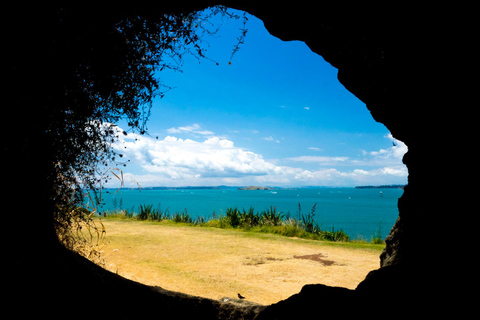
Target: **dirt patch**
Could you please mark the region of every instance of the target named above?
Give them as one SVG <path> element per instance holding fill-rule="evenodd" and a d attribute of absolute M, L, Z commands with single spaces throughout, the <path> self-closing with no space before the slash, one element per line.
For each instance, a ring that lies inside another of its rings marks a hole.
<path fill-rule="evenodd" d="M 331 266 L 335 264 L 335 261 L 323 259 L 323 258 L 327 257 L 324 254 L 320 253 L 316 254 L 299 256 L 295 255 L 293 257 L 297 259 L 313 260 L 314 261 L 319 262 L 325 266 Z"/>
<path fill-rule="evenodd" d="M 246 261 L 242 263 L 245 265 L 255 266 L 258 265 L 265 264 L 266 261 L 265 260 L 263 257 L 246 257 L 245 259 Z"/>
<path fill-rule="evenodd" d="M 273 257 L 257 256 L 247 256 L 246 258 L 245 256 L 245 261 L 242 263 L 245 265 L 259 265 L 264 264 L 271 261 L 283 261 L 284 259 L 277 258 Z"/>
<path fill-rule="evenodd" d="M 271 257 L 267 257 L 266 260 L 273 261 L 282 261 L 285 259 L 279 259 Z"/>

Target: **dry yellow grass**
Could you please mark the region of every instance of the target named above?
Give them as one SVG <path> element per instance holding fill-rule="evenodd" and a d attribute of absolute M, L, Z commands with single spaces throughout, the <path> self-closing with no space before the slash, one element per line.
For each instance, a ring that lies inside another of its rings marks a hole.
<path fill-rule="evenodd" d="M 184 226 L 167 223 L 160 224 L 154 223 L 107 219 L 102 221 L 107 231 L 107 243 L 103 249 L 107 269 L 133 280 L 150 285 L 155 285 L 166 289 L 214 299 L 219 299 L 224 296 L 236 297 L 239 292 L 249 300 L 262 304 L 269 304 L 277 302 L 299 292 L 305 284 L 319 283 L 334 286 L 354 288 L 364 279 L 368 272 L 379 267 L 380 246 L 368 246 L 368 248 L 355 248 L 351 245 L 335 244 L 327 242 L 288 238 L 276 235 L 245 232 L 235 230 Z"/>

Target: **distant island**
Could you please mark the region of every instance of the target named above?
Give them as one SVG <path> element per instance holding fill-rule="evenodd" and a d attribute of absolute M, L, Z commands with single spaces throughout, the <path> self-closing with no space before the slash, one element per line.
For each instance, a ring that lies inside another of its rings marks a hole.
<path fill-rule="evenodd" d="M 405 189 L 403 188 L 407 185 L 380 185 L 378 186 L 357 186 L 354 188 L 363 189 Z"/>
<path fill-rule="evenodd" d="M 269 187 L 253 186 L 250 186 L 246 187 L 241 187 L 237 189 L 239 190 L 274 190 L 274 188 Z"/>

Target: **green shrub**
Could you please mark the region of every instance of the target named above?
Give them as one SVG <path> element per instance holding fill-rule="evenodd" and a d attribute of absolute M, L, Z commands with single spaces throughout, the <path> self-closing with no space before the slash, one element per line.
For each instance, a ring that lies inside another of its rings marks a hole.
<path fill-rule="evenodd" d="M 166 219 L 170 219 L 170 216 L 168 212 L 168 207 L 165 212 L 162 212 L 161 208 L 161 204 L 158 204 L 158 208 L 156 209 L 153 208 L 153 204 L 149 204 L 149 205 L 144 204 L 139 206 L 139 214 L 137 215 L 137 219 L 140 220 L 163 221 L 162 220 Z M 127 210 L 124 210 L 125 216 L 128 218 L 132 218 L 134 214 L 133 209 L 133 207 L 131 211 Z"/>
<path fill-rule="evenodd" d="M 236 207 L 234 208 L 228 208 L 226 211 L 226 216 L 230 225 L 235 228 L 239 226 L 241 222 L 240 212 Z"/>
<path fill-rule="evenodd" d="M 311 209 L 310 214 L 303 214 L 301 211 L 301 207 L 300 203 L 298 204 L 299 208 L 299 212 L 298 214 L 301 227 L 307 232 L 312 233 L 320 233 L 321 229 L 317 222 L 314 220 L 316 208 L 317 203 L 314 204 Z"/>
<path fill-rule="evenodd" d="M 185 207 L 184 212 L 181 213 L 177 212 L 174 213 L 171 219 L 172 220 L 177 223 L 187 223 L 192 224 L 194 223 L 194 219 L 189 215 L 187 210 Z"/>
<path fill-rule="evenodd" d="M 283 229 L 283 233 L 282 234 L 289 237 L 301 237 L 304 235 L 304 231 L 297 227 L 293 225 L 285 225 Z"/>
<path fill-rule="evenodd" d="M 197 225 L 205 225 L 209 222 L 209 218 L 201 216 L 198 216 L 196 220 L 195 222 L 194 220 L 194 224 Z"/>
<path fill-rule="evenodd" d="M 150 218 L 154 215 L 153 210 L 154 212 L 153 205 L 148 205 L 144 204 L 139 206 L 139 213 L 137 217 L 140 220 L 146 220 Z"/>
<path fill-rule="evenodd" d="M 342 229 L 339 231 L 335 231 L 334 226 L 332 226 L 332 231 L 322 231 L 321 234 L 322 238 L 326 240 L 333 241 L 339 241 L 346 242 L 350 242 L 350 238 Z"/>
<path fill-rule="evenodd" d="M 256 214 L 254 208 L 251 206 L 248 211 L 248 212 L 244 209 L 242 209 L 242 213 L 240 214 L 240 218 L 242 227 L 247 228 L 257 226 L 261 223 L 261 218 L 258 212 Z"/>
<path fill-rule="evenodd" d="M 381 221 L 380 219 L 379 224 L 377 231 L 372 235 L 372 238 L 371 243 L 374 244 L 383 244 L 384 242 L 384 241 L 381 235 L 382 234 Z"/>
<path fill-rule="evenodd" d="M 123 212 L 125 217 L 128 218 L 132 218 L 134 214 L 133 208 L 132 210 L 126 209 L 124 209 Z"/>
<path fill-rule="evenodd" d="M 269 210 L 268 208 L 267 210 L 262 212 L 261 215 L 262 223 L 265 224 L 269 224 L 275 226 L 276 226 L 280 225 L 283 218 L 283 214 L 281 212 L 277 212 L 275 206 L 271 206 Z"/>

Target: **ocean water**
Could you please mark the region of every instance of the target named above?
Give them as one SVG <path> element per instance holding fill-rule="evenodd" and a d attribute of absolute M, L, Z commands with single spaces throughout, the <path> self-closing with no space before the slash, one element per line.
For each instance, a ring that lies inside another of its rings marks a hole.
<path fill-rule="evenodd" d="M 114 195 L 115 190 L 102 191 L 102 204 L 98 209 L 103 210 L 128 209 L 137 212 L 139 205 L 148 204 L 153 204 L 154 208 L 159 208 L 163 211 L 168 210 L 172 214 L 176 212 L 182 212 L 186 209 L 191 216 L 212 217 L 213 211 L 218 216 L 221 212 L 224 216 L 227 208 L 233 207 L 248 209 L 251 205 L 258 211 L 262 211 L 273 206 L 279 211 L 296 218 L 298 214 L 298 204 L 300 203 L 303 213 L 309 213 L 316 202 L 315 218 L 324 230 L 338 230 L 342 229 L 353 239 L 362 238 L 369 241 L 373 234 L 381 230 L 381 236 L 385 237 L 390 231 L 398 216 L 397 202 L 403 193 L 403 189 L 312 188 L 267 190 L 240 190 L 228 188 L 229 189 L 177 189 L 173 190 L 129 189 L 121 189 Z"/>

